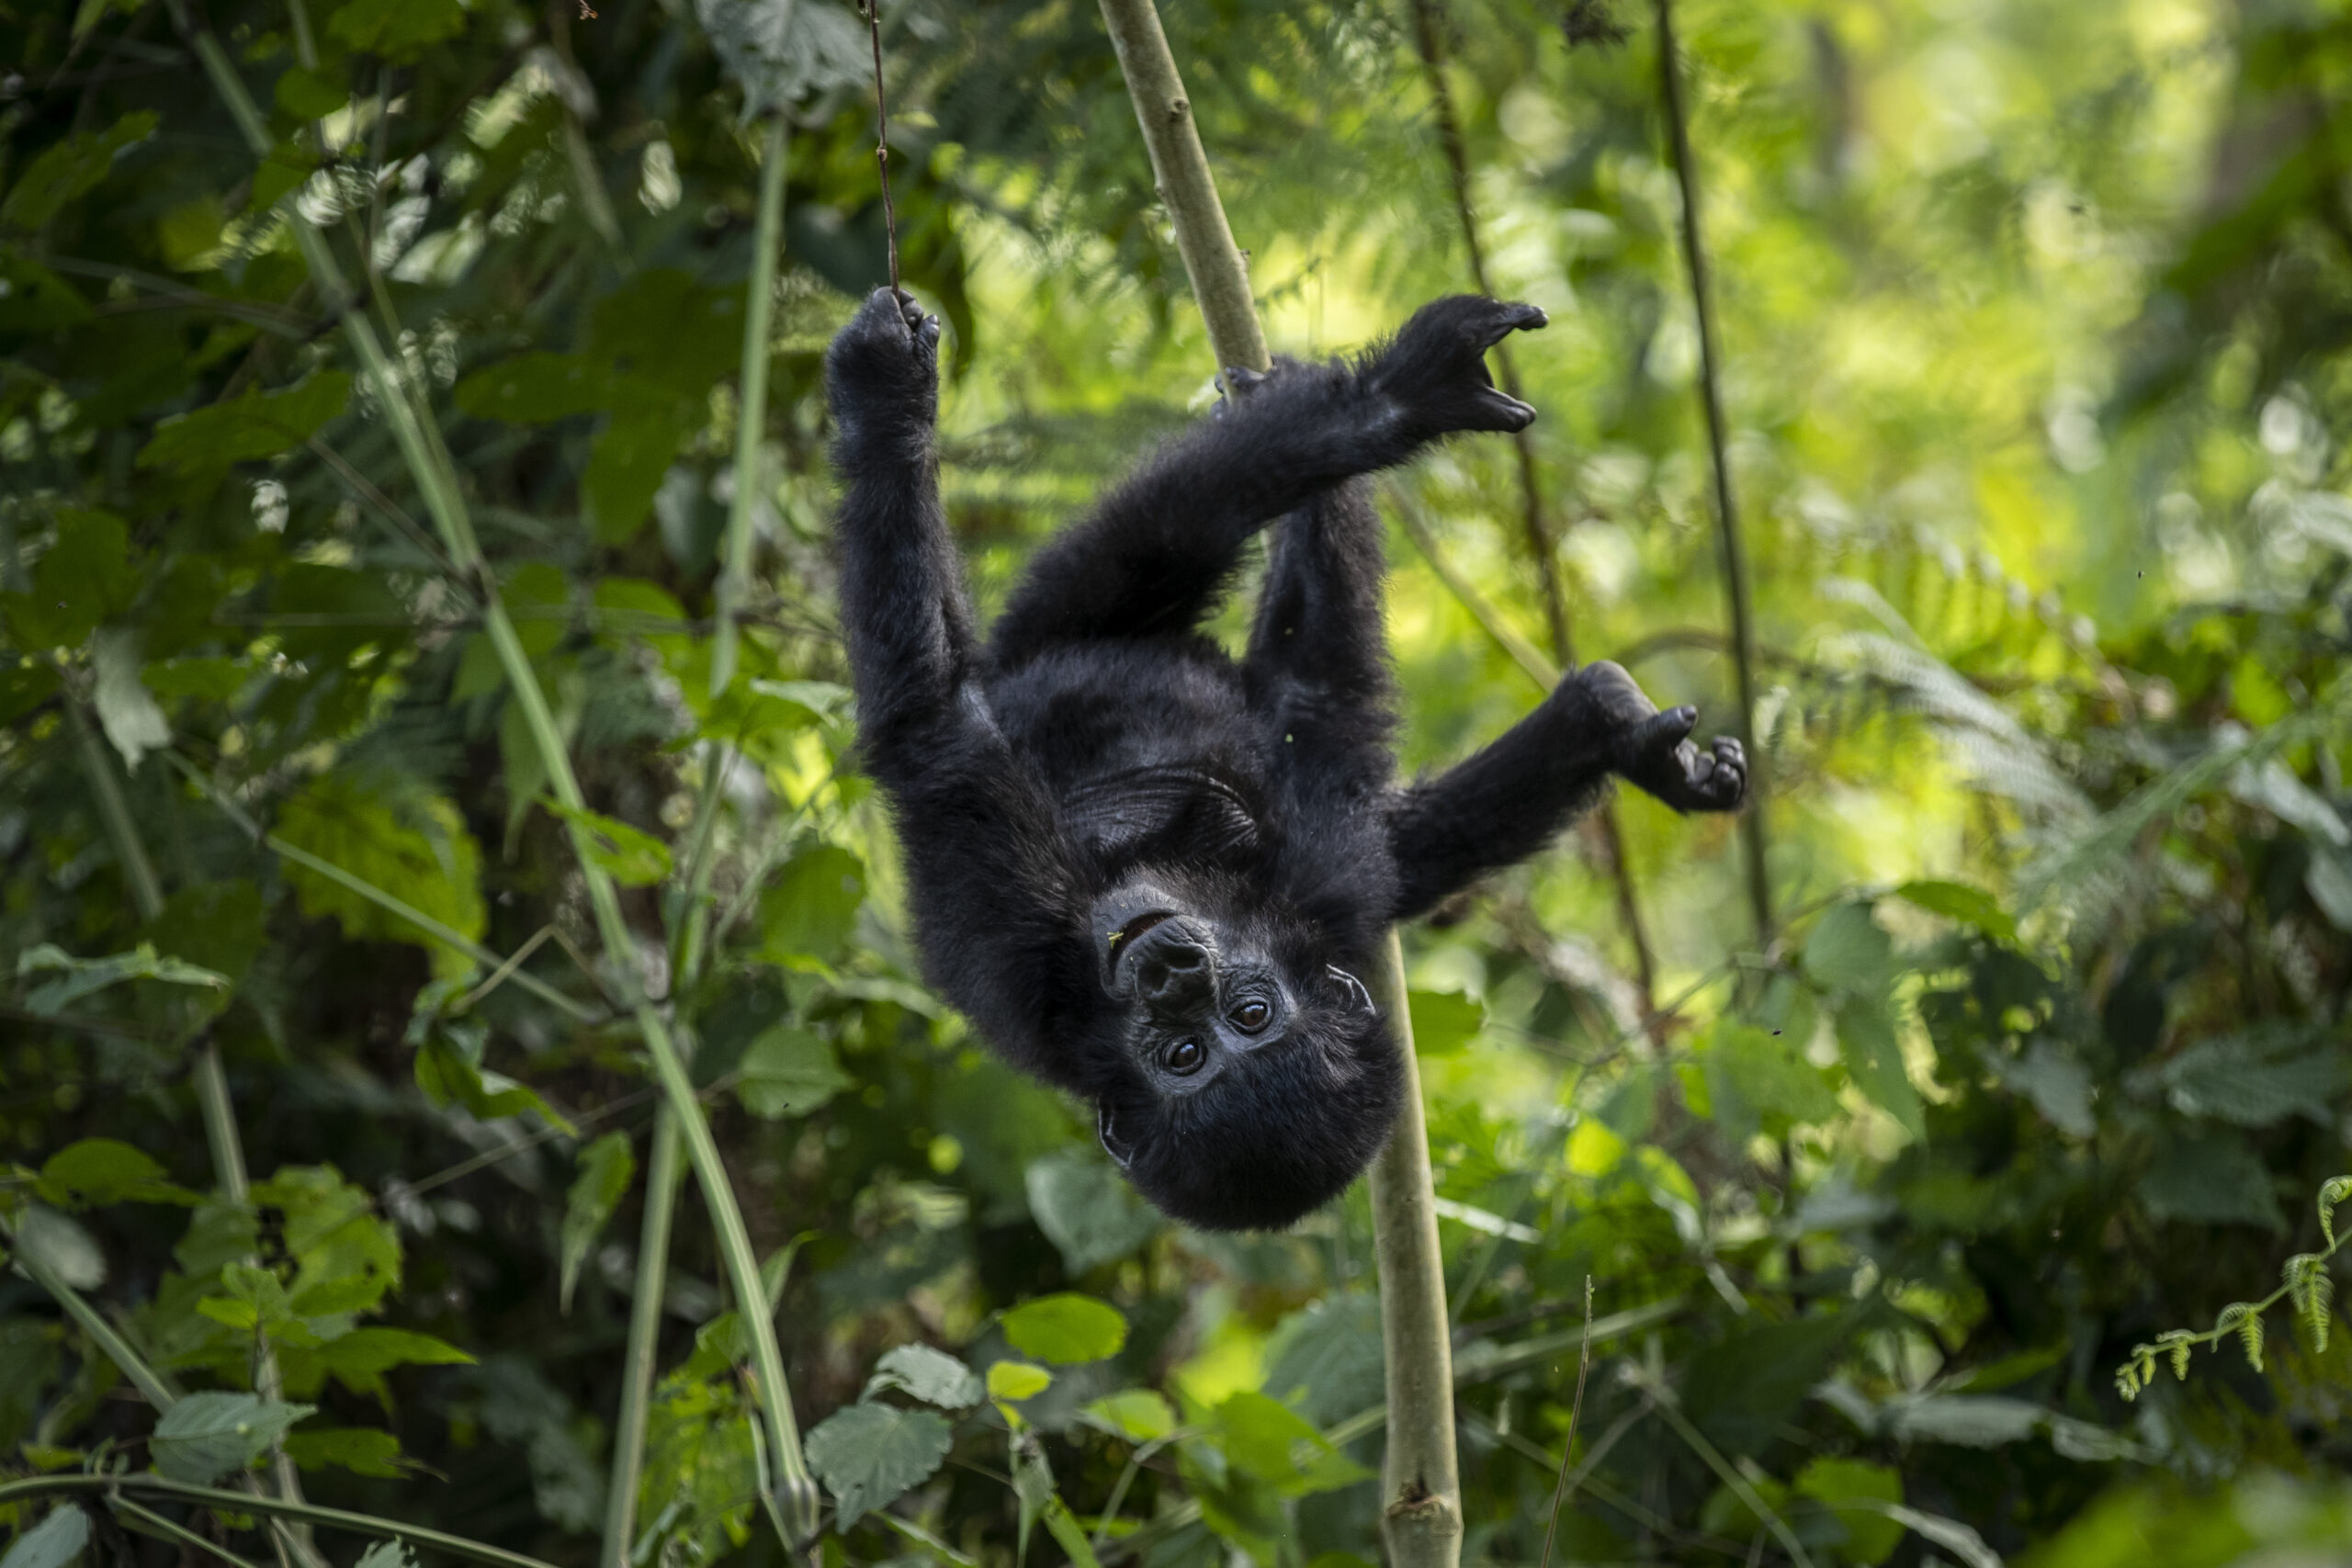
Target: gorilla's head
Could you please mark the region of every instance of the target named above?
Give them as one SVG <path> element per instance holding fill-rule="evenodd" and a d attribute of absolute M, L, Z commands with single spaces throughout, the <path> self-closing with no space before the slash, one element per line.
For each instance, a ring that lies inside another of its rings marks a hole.
<path fill-rule="evenodd" d="M 1210 886 L 1185 886 L 1174 877 L 1133 879 L 1095 901 L 1091 931 L 1106 1010 L 1104 1055 L 1116 1066 L 1095 1089 L 1101 1142 L 1147 1199 L 1175 1218 L 1211 1230 L 1283 1227 L 1339 1195 L 1383 1145 L 1396 1109 L 1400 1076 L 1392 1032 L 1352 967 L 1330 961 L 1330 940 L 1302 917 L 1258 896 L 1227 902 Z"/>

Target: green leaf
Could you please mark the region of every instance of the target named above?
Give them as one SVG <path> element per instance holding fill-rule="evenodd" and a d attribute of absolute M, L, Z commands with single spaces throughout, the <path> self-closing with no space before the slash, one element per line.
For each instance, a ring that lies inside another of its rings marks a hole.
<path fill-rule="evenodd" d="M 2018 1059 L 1987 1054 L 2002 1082 L 2026 1095 L 2046 1121 L 2073 1136 L 2088 1137 L 2095 1130 L 2092 1098 L 2094 1085 L 2089 1070 L 2062 1047 L 2047 1040 L 2038 1040 Z"/>
<path fill-rule="evenodd" d="M 864 82 L 868 69 L 865 37 L 851 14 L 834 8 L 797 4 L 795 0 L 698 0 L 697 14 L 728 73 L 742 86 L 746 119 L 766 111 L 788 109 L 806 95 Z"/>
<path fill-rule="evenodd" d="M 596 438 L 580 488 L 582 509 L 594 540 L 600 545 L 624 545 L 639 532 L 650 512 L 654 497 L 684 442 L 693 434 L 694 425 L 676 406 L 666 401 L 651 406 L 638 404 L 610 414 Z"/>
<path fill-rule="evenodd" d="M 91 319 L 91 308 L 77 290 L 53 272 L 25 255 L 0 253 L 0 333 L 30 334 L 79 325 Z"/>
<path fill-rule="evenodd" d="M 807 1027 L 779 1023 L 762 1032 L 747 1046 L 738 1066 L 735 1092 L 747 1111 L 766 1121 L 814 1112 L 855 1081 L 841 1069 L 831 1043 Z"/>
<path fill-rule="evenodd" d="M 1924 1106 L 1905 1068 L 1904 1058 L 1894 1019 L 1885 1003 L 1859 995 L 1849 995 L 1837 1010 L 1837 1031 L 1842 1058 L 1853 1081 L 1871 1101 L 1889 1112 L 1914 1139 L 1925 1139 Z"/>
<path fill-rule="evenodd" d="M 160 119 L 153 110 L 140 110 L 127 115 L 104 131 L 70 135 L 51 143 L 28 164 L 0 203 L 0 227 L 28 233 L 45 228 L 64 205 L 96 186 L 120 152 L 152 135 Z"/>
<path fill-rule="evenodd" d="M 279 814 L 278 837 L 476 941 L 487 927 L 487 914 L 479 885 L 480 852 L 454 805 L 413 787 L 389 789 L 342 772 L 319 775 L 289 800 Z M 445 946 L 374 902 L 304 866 L 288 863 L 284 870 L 307 916 L 335 918 L 350 940 L 394 940 L 424 946 L 434 954 L 436 974 L 466 974 L 472 966 L 471 956 Z"/>
<path fill-rule="evenodd" d="M 89 1541 L 88 1516 L 78 1503 L 68 1501 L 54 1508 L 42 1522 L 19 1535 L 5 1554 L 0 1554 L 0 1568 L 65 1568 L 83 1553 Z"/>
<path fill-rule="evenodd" d="M 452 390 L 452 400 L 468 415 L 514 423 L 542 423 L 610 408 L 617 389 L 603 367 L 582 355 L 531 352 L 478 369 L 459 380 Z"/>
<path fill-rule="evenodd" d="M 42 1166 L 38 1189 L 43 1200 L 62 1209 L 97 1207 L 126 1201 L 154 1201 L 191 1205 L 201 1201 L 198 1195 L 170 1182 L 164 1168 L 146 1152 L 128 1144 L 104 1137 L 78 1141 L 50 1157 Z"/>
<path fill-rule="evenodd" d="M 160 953 L 223 976 L 232 987 L 242 983 L 266 942 L 266 912 L 261 893 L 253 883 L 241 879 L 187 885 L 175 891 L 157 918 L 146 927 L 145 935 Z"/>
<path fill-rule="evenodd" d="M 403 1539 L 387 1539 L 376 1541 L 365 1551 L 356 1563 L 355 1568 L 418 1568 L 414 1551 Z"/>
<path fill-rule="evenodd" d="M 129 609 L 138 593 L 138 581 L 129 561 L 129 535 L 123 520 L 108 513 L 62 508 L 58 514 L 56 538 L 34 568 L 30 592 L 0 594 L 11 632 L 23 649 L 79 649 L 98 624 Z"/>
<path fill-rule="evenodd" d="M 1784 1131 L 1789 1124 L 1825 1124 L 1837 1115 L 1837 1099 L 1818 1070 L 1808 1062 L 1787 1036 L 1777 1037 L 1762 1028 L 1725 1021 L 1713 1032 L 1707 1060 L 1712 1074 L 1745 1105 L 1776 1125 L 1767 1130 Z M 1723 1118 L 1724 1106 L 1716 1106 L 1717 1119 Z"/>
<path fill-rule="evenodd" d="M 624 886 L 651 886 L 667 879 L 673 866 L 668 846 L 646 832 L 584 808 L 569 807 L 549 797 L 542 797 L 541 804 L 550 812 L 579 829 L 584 837 L 578 840 L 585 858 Z"/>
<path fill-rule="evenodd" d="M 215 403 L 164 421 L 137 456 L 138 467 L 197 473 L 223 469 L 234 463 L 270 457 L 302 445 L 330 421 L 343 413 L 348 402 L 352 378 L 342 371 L 322 371 L 292 387 L 274 392 L 252 390 L 230 401 Z"/>
<path fill-rule="evenodd" d="M 119 984 L 141 979 L 179 986 L 227 989 L 228 980 L 215 972 L 175 959 L 160 956 L 151 944 L 142 942 L 130 951 L 97 959 L 79 959 L 49 943 L 40 943 L 19 953 L 17 970 L 18 977 L 51 970 L 63 971 L 63 977 L 32 989 L 25 997 L 25 1008 L 41 1017 L 51 1017 L 83 998 Z"/>
<path fill-rule="evenodd" d="M 762 896 L 759 907 L 762 956 L 776 963 L 805 956 L 826 958 L 838 952 L 850 936 L 866 886 L 864 863 L 848 850 L 821 842 L 803 850 L 786 863 Z"/>
<path fill-rule="evenodd" d="M 1821 916 L 1806 941 L 1802 959 L 1807 974 L 1825 989 L 1873 997 L 1886 990 L 1896 971 L 1890 938 L 1875 922 L 1871 903 L 1853 901 L 1834 906 Z"/>
<path fill-rule="evenodd" d="M 1919 908 L 1973 929 L 1996 940 L 2013 944 L 2017 940 L 2016 918 L 2002 908 L 1993 896 L 1974 886 L 1952 881 L 1926 880 L 1905 883 L 1894 890 L 1894 894 Z"/>
<path fill-rule="evenodd" d="M 602 1136 L 582 1149 L 576 1158 L 578 1173 L 570 1189 L 560 1231 L 560 1309 L 568 1315 L 581 1265 L 589 1250 L 628 1191 L 636 1168 L 628 1134 L 616 1132 Z"/>
<path fill-rule="evenodd" d="M 37 1203 L 22 1208 L 14 1220 L 16 1251 L 24 1258 L 45 1268 L 63 1283 L 82 1292 L 94 1291 L 104 1284 L 107 1275 L 105 1258 L 95 1238 L 76 1221 L 57 1211 Z"/>
<path fill-rule="evenodd" d="M 943 1409 L 964 1410 L 978 1404 L 987 1396 L 983 1382 L 958 1359 L 926 1345 L 910 1344 L 894 1348 L 881 1357 L 860 1398 L 870 1402 L 877 1393 L 892 1389 Z"/>
<path fill-rule="evenodd" d="M 985 1382 L 988 1395 L 994 1400 L 1017 1403 L 1037 1396 L 1052 1385 L 1053 1374 L 1046 1369 L 1029 1363 L 1007 1359 L 989 1365 Z"/>
<path fill-rule="evenodd" d="M 1083 1406 L 1080 1418 L 1106 1432 L 1137 1445 L 1165 1439 L 1176 1430 L 1177 1421 L 1175 1411 L 1165 1397 L 1149 1389 L 1130 1389 L 1099 1398 Z"/>
<path fill-rule="evenodd" d="M 314 1348 L 293 1346 L 281 1348 L 281 1367 L 288 1390 L 307 1393 L 320 1388 L 329 1376 L 355 1393 L 389 1404 L 389 1391 L 383 1373 L 405 1366 L 471 1365 L 475 1358 L 435 1337 L 413 1331 L 379 1327 L 356 1329 Z"/>
<path fill-rule="evenodd" d="M 308 1472 L 334 1467 L 362 1475 L 385 1479 L 399 1479 L 407 1474 L 399 1441 L 391 1432 L 370 1428 L 339 1428 L 291 1433 L 284 1440 L 285 1450 L 299 1467 Z"/>
<path fill-rule="evenodd" d="M 1102 1263 L 1128 1255 L 1158 1234 L 1162 1224 L 1157 1213 L 1135 1194 L 1102 1158 L 1078 1145 L 1067 1146 L 1030 1165 L 1025 1174 L 1025 1189 L 1032 1215 L 1062 1256 L 1067 1271 L 1073 1278 Z"/>
<path fill-rule="evenodd" d="M 2151 1213 L 2160 1220 L 2202 1224 L 2247 1224 L 2278 1232 L 2285 1224 L 2268 1167 L 2243 1134 L 2226 1129 L 2167 1136 L 2159 1145 L 2140 1190 Z"/>
<path fill-rule="evenodd" d="M 1849 1533 L 1842 1553 L 1852 1562 L 1871 1566 L 1890 1556 L 1904 1536 L 1904 1528 L 1870 1505 L 1903 1503 L 1901 1477 L 1893 1468 L 1857 1460 L 1818 1458 L 1806 1464 L 1795 1476 L 1792 1488 L 1797 1494 L 1816 1499 L 1838 1514 Z"/>
<path fill-rule="evenodd" d="M 1283 1404 L 1261 1393 L 1238 1392 L 1217 1405 L 1214 1428 L 1217 1442 L 1229 1464 L 1272 1487 L 1282 1495 L 1295 1497 L 1350 1485 L 1371 1473 L 1347 1458 L 1308 1422 Z"/>
<path fill-rule="evenodd" d="M 1382 1402 L 1385 1392 L 1384 1342 L 1377 1297 L 1362 1291 L 1331 1293 L 1283 1319 L 1267 1341 L 1264 1392 L 1298 1410 L 1308 1421 L 1322 1424 L 1349 1416 Z"/>
<path fill-rule="evenodd" d="M 145 753 L 170 744 L 170 724 L 141 679 L 140 635 L 127 628 L 108 627 L 98 630 L 92 638 L 93 704 L 105 736 L 121 756 L 128 770 L 135 774 Z"/>
<path fill-rule="evenodd" d="M 1414 989 L 1408 991 L 1408 1009 L 1415 1052 L 1423 1055 L 1450 1054 L 1469 1043 L 1485 1025 L 1485 1005 L 1460 991 L 1436 992 Z"/>
<path fill-rule="evenodd" d="M 2299 1113 L 2326 1127 L 2334 1124 L 2332 1102 L 2352 1080 L 2352 1066 L 2340 1044 L 2326 1041 L 2324 1030 L 2291 1026 L 2244 1031 L 2214 1037 L 2186 1048 L 2162 1066 L 2158 1075 L 2172 1108 L 2185 1115 L 2208 1117 L 2246 1127 L 2264 1127 Z"/>
<path fill-rule="evenodd" d="M 420 1043 L 413 1066 L 414 1078 L 421 1091 L 436 1106 L 461 1105 L 472 1115 L 485 1122 L 535 1112 L 552 1125 L 569 1132 L 572 1125 L 530 1086 L 481 1066 L 443 1032 L 434 1032 Z"/>
<path fill-rule="evenodd" d="M 244 1468 L 262 1456 L 293 1425 L 314 1412 L 315 1406 L 263 1400 L 254 1393 L 206 1392 L 187 1395 L 160 1416 L 149 1448 L 157 1469 L 169 1478 L 207 1485 L 223 1476 Z"/>
<path fill-rule="evenodd" d="M 1099 1360 L 1118 1353 L 1126 1340 L 1126 1320 L 1115 1308 L 1095 1298 L 1074 1292 L 1058 1292 L 1025 1302 L 1004 1314 L 1002 1325 L 1008 1340 L 1022 1352 L 1059 1366 Z"/>
<path fill-rule="evenodd" d="M 350 99 L 350 89 L 346 82 L 296 65 L 281 73 L 273 88 L 273 101 L 279 110 L 294 119 L 318 120 L 342 108 Z"/>
<path fill-rule="evenodd" d="M 867 1512 L 881 1509 L 935 1472 L 949 1452 L 953 1431 L 948 1422 L 935 1412 L 863 1403 L 842 1408 L 808 1433 L 807 1460 L 837 1500 L 837 1528 L 844 1532 Z"/>
<path fill-rule="evenodd" d="M 350 0 L 330 15 L 325 28 L 329 35 L 356 51 L 373 54 L 393 63 L 406 63 L 421 59 L 431 47 L 464 32 L 466 13 L 459 0 Z"/>

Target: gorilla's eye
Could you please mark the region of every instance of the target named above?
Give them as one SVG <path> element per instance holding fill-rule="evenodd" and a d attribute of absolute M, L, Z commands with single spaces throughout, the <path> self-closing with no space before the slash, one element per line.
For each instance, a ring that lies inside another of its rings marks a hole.
<path fill-rule="evenodd" d="M 1246 1033 L 1255 1034 L 1265 1029 L 1272 1020 L 1272 1009 L 1263 998 L 1252 998 L 1244 1001 L 1231 1011 L 1230 1019 L 1235 1027 Z"/>
<path fill-rule="evenodd" d="M 1207 1058 L 1205 1049 L 1198 1040 L 1188 1038 L 1177 1043 L 1169 1048 L 1163 1056 L 1163 1064 L 1168 1070 L 1180 1076 L 1188 1076 L 1199 1070 Z"/>

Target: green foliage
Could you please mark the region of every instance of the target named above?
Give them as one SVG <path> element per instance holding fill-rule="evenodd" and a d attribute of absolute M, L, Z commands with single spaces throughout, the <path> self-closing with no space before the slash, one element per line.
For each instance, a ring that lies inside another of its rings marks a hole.
<path fill-rule="evenodd" d="M 272 1432 L 313 1499 L 561 1562 L 771 1562 L 778 1455 L 747 1371 L 752 1336 L 702 1202 L 681 1194 L 666 1255 L 638 1258 L 651 1100 L 639 1004 L 678 1039 L 732 1179 L 842 1562 L 1379 1562 L 1380 1306 L 1361 1198 L 1279 1237 L 1210 1237 L 1160 1223 L 1098 1152 L 1091 1109 L 1013 1074 L 922 987 L 888 815 L 859 771 L 830 551 L 822 345 L 886 267 L 865 32 L 846 6 L 541 6 L 427 0 L 206 10 L 263 122 L 251 141 L 163 11 L 93 0 L 0 17 L 15 95 L 0 156 L 0 1202 L 17 1255 L 82 1298 L 77 1317 L 20 1279 L 0 1295 L 0 1472 L 258 1465 Z M 1679 4 L 1755 614 L 1774 941 L 1757 942 L 1735 829 L 1641 799 L 1405 935 L 1455 1327 L 1468 1555 L 1533 1561 L 1566 1436 L 1586 1276 L 1602 1302 L 1562 1561 L 1812 1560 L 2154 1567 L 2343 1556 L 2352 1524 L 2328 1431 L 2352 1362 L 2335 1323 L 2352 895 L 2352 688 L 2342 641 L 2352 549 L 2339 178 L 2352 24 L 2328 8 L 2181 5 L 1764 7 Z M 1526 447 L 1465 441 L 1385 482 L 1430 526 L 1447 574 L 1395 536 L 1389 601 L 1407 775 L 1451 763 L 1536 698 L 1507 641 L 1545 624 L 1521 475 L 1533 473 L 1577 649 L 1733 728 L 1690 296 L 1645 8 L 1445 0 L 1435 30 L 1491 283 L 1551 313 L 1510 367 L 1542 415 Z M 885 14 L 900 265 L 949 323 L 942 493 L 984 616 L 1046 533 L 1199 403 L 1212 369 L 1094 8 L 916 1 Z M 1427 66 L 1400 7 L 1161 5 L 1275 346 L 1339 353 L 1472 278 Z M 783 239 L 756 449 L 734 450 L 765 115 L 789 107 Z M 717 547 L 742 456 L 754 541 L 731 681 L 713 689 Z M 0 1507 L 12 1568 L 85 1557 L 95 1500 Z M 250 1191 L 215 1161 L 203 1061 L 220 1063 Z M 185 1394 L 182 1435 L 129 1394 L 121 1356 Z M 637 1376 L 650 1388 L 643 1461 L 607 1478 Z M 435 513 L 456 502 L 485 562 L 455 566 Z M 625 1360 L 637 1303 L 659 1303 L 650 1364 Z M 608 1484 L 633 1508 L 624 1542 L 595 1543 Z M 550 808 L 560 750 L 594 810 Z M 278 1549 L 233 1521 L 218 1539 L 254 1563 Z M 605 931 L 589 877 L 622 883 Z"/>

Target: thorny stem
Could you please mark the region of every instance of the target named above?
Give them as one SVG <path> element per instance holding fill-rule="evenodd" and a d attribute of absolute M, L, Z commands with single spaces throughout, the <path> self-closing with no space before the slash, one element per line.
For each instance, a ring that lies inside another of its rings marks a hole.
<path fill-rule="evenodd" d="M 764 1478 L 780 1494 L 786 1516 L 802 1537 L 813 1534 L 820 1498 L 803 1455 L 772 1315 L 764 1310 L 757 1259 L 725 1166 L 662 1014 L 643 996 L 634 939 L 611 877 L 595 863 L 588 829 L 576 819 L 566 822 L 604 949 L 620 981 L 631 994 L 631 1010 L 655 1074 L 677 1118 L 751 1346 L 775 1474 Z M 483 604 L 483 626 L 557 801 L 578 811 L 587 807 L 561 734 L 481 550 L 456 479 L 455 466 L 435 426 L 421 416 L 407 378 L 389 358 L 365 311 L 350 310 L 343 318 L 345 332 L 452 560 L 472 580 Z M 271 143 L 260 113 L 218 39 L 175 6 L 175 16 L 254 154 L 265 154 Z M 288 210 L 288 221 L 314 283 L 332 299 L 350 292 L 326 239 L 297 211 Z"/>
<path fill-rule="evenodd" d="M 1770 946 L 1775 923 L 1767 865 L 1764 808 L 1769 798 L 1767 764 L 1753 728 L 1757 712 L 1756 637 L 1748 568 L 1737 517 L 1727 451 L 1727 433 L 1721 389 L 1721 367 L 1710 292 L 1694 159 L 1690 146 L 1670 0 L 1655 0 L 1659 68 L 1671 152 L 1680 195 L 1680 231 L 1700 344 L 1702 388 L 1714 483 L 1722 571 L 1733 627 L 1738 702 L 1736 732 L 1747 752 L 1750 799 L 1739 820 L 1758 950 Z"/>

